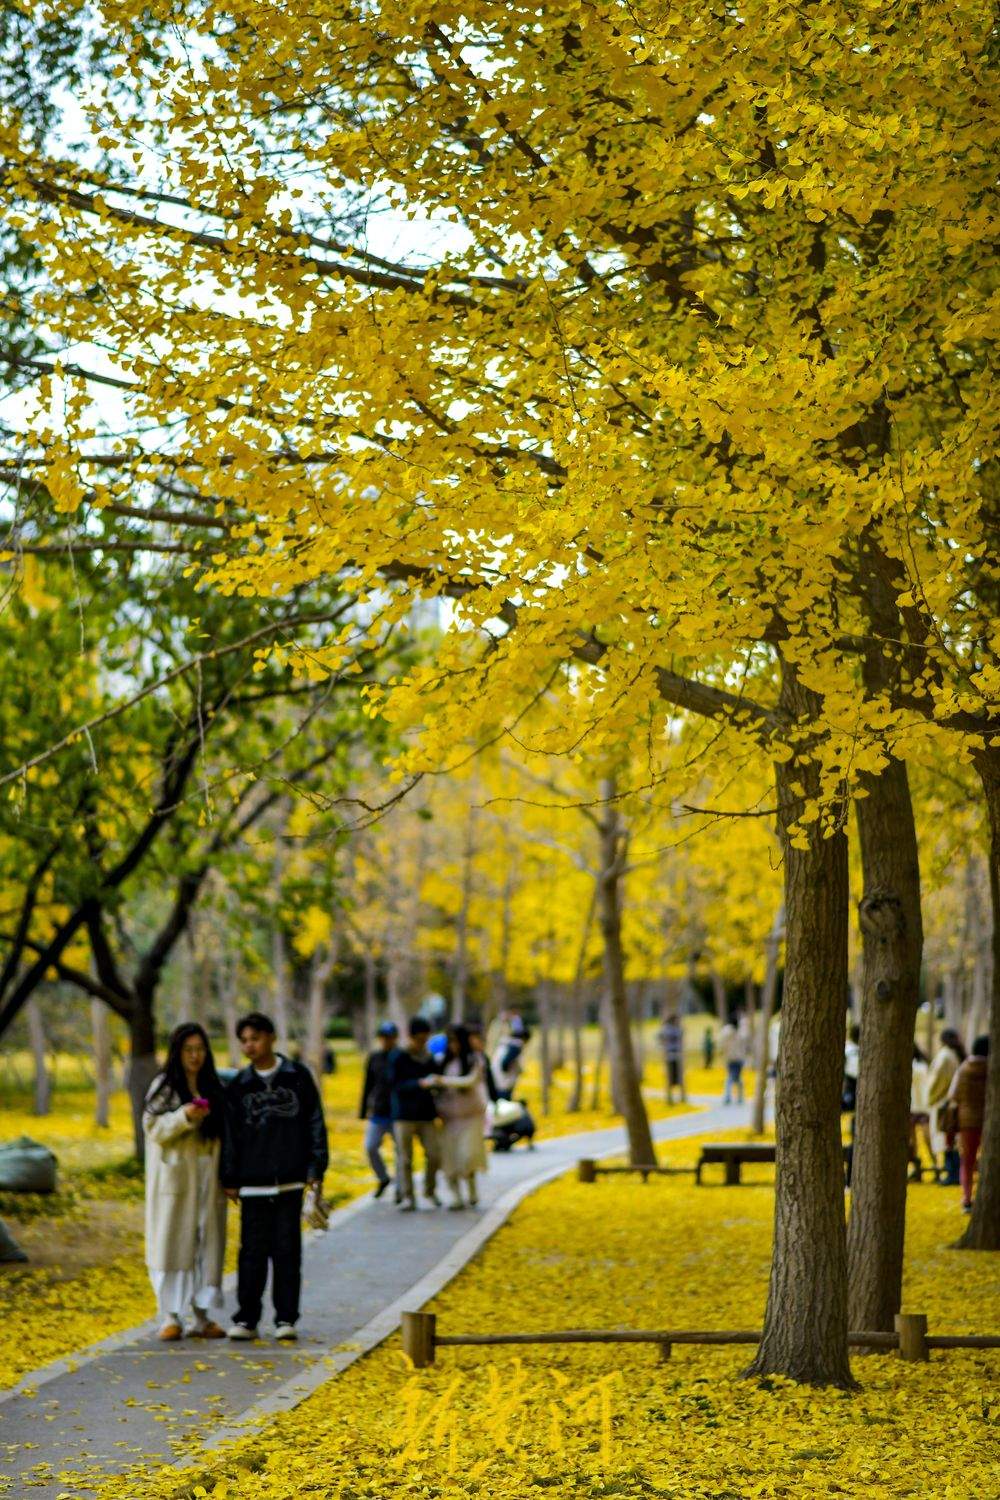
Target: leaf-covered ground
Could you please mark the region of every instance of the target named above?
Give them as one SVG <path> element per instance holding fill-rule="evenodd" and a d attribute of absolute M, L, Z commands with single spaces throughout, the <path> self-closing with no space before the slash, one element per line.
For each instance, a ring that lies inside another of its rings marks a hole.
<path fill-rule="evenodd" d="M 431 1371 L 409 1372 L 395 1338 L 324 1387 L 306 1403 L 200 1468 L 115 1480 L 100 1491 L 100 1500 L 185 1500 L 206 1495 L 231 1500 L 289 1500 L 307 1494 L 333 1500 L 520 1500 L 537 1494 L 575 1500 L 615 1496 L 659 1496 L 682 1500 L 742 1500 L 746 1497 L 901 1496 L 993 1500 L 1000 1492 L 1000 1353 L 938 1352 L 927 1365 L 906 1365 L 892 1354 L 855 1357 L 859 1393 L 823 1392 L 739 1378 L 749 1351 L 679 1348 L 662 1364 L 654 1348 L 622 1346 L 444 1349 Z M 526 1200 L 484 1251 L 433 1304 L 443 1332 L 571 1327 L 758 1327 L 765 1300 L 773 1193 L 766 1169 L 754 1170 L 759 1186 L 695 1188 L 689 1179 L 605 1179 L 590 1187 L 565 1178 Z M 928 1313 L 933 1331 L 1000 1331 L 1000 1257 L 950 1250 L 961 1225 L 956 1192 L 927 1185 L 911 1189 L 905 1306 Z M 671 1145 L 670 1161 L 691 1160 L 696 1144 Z"/>

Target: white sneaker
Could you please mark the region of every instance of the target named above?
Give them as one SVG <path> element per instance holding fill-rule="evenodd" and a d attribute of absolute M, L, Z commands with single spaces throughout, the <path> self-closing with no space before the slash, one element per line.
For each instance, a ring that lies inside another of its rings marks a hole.
<path fill-rule="evenodd" d="M 416 1204 L 413 1198 L 405 1197 L 400 1202 L 398 1206 L 400 1212 L 416 1212 Z"/>
<path fill-rule="evenodd" d="M 298 1335 L 295 1326 L 287 1323 L 276 1323 L 274 1330 L 274 1335 L 276 1339 L 283 1341 L 297 1341 Z"/>
<path fill-rule="evenodd" d="M 243 1323 L 237 1321 L 231 1324 L 227 1331 L 227 1337 L 233 1340 L 246 1341 L 256 1339 L 258 1332 L 256 1327 L 251 1328 Z"/>

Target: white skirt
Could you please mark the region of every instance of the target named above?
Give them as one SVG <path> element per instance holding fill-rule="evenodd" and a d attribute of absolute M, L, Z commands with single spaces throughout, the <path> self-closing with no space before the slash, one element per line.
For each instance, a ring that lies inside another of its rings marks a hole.
<path fill-rule="evenodd" d="M 200 1268 L 197 1264 L 194 1269 L 170 1272 L 159 1270 L 150 1271 L 150 1277 L 157 1300 L 159 1313 L 162 1318 L 181 1317 L 188 1309 L 201 1313 L 224 1306 L 224 1299 L 221 1287 L 204 1286 L 201 1281 Z"/>

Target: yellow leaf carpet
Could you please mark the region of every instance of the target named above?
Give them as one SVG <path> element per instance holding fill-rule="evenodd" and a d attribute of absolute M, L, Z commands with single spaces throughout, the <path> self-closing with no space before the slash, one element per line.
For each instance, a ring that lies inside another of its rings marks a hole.
<path fill-rule="evenodd" d="M 659 1363 L 655 1348 L 619 1346 L 442 1349 L 432 1370 L 409 1371 L 396 1338 L 319 1390 L 303 1405 L 185 1473 L 172 1469 L 109 1482 L 99 1500 L 183 1500 L 204 1496 L 239 1500 L 287 1500 L 303 1495 L 345 1500 L 559 1497 L 654 1496 L 712 1500 L 761 1496 L 960 1497 L 993 1500 L 1000 1494 L 1000 1352 L 938 1352 L 927 1365 L 904 1364 L 894 1353 L 855 1356 L 858 1393 L 814 1391 L 778 1381 L 748 1382 L 738 1378 L 750 1350 L 676 1348 L 670 1362 Z M 758 1327 L 765 1301 L 773 1193 L 767 1168 L 753 1168 L 744 1188 L 694 1187 L 690 1178 L 606 1178 L 589 1187 L 567 1177 L 533 1195 L 434 1303 L 441 1333 L 570 1327 Z M 927 1185 L 911 1188 L 905 1306 L 929 1314 L 932 1331 L 1000 1331 L 1000 1257 L 947 1249 L 962 1227 L 956 1191 Z M 695 1141 L 671 1144 L 670 1161 L 693 1160 Z"/>

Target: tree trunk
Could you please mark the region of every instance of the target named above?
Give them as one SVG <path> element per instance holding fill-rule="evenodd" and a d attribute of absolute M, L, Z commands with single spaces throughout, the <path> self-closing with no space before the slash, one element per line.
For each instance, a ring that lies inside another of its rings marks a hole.
<path fill-rule="evenodd" d="M 325 1069 L 325 1036 L 327 1013 L 327 986 L 336 961 L 335 938 L 330 943 L 325 952 L 318 950 L 314 953 L 310 964 L 307 1009 L 306 1045 L 304 1051 L 304 1060 L 313 1072 L 317 1084 L 321 1084 Z"/>
<path fill-rule="evenodd" d="M 800 782 L 808 798 L 819 797 L 819 776 L 807 752 L 775 767 L 784 861 L 784 900 L 786 916 L 786 959 L 776 1110 L 777 1145 L 774 1238 L 768 1297 L 762 1340 L 748 1375 L 778 1374 L 803 1383 L 852 1387 L 848 1350 L 846 1246 L 840 1115 L 847 989 L 848 881 L 847 840 L 842 828 L 824 839 L 818 821 L 808 825 L 807 848 L 797 848 L 790 828 L 805 809 Z M 780 707 L 798 726 L 819 718 L 820 700 L 798 682 L 794 669 L 784 664 Z"/>
<path fill-rule="evenodd" d="M 95 1123 L 100 1128 L 108 1128 L 110 1124 L 110 1100 L 112 1089 L 112 1060 L 110 1036 L 110 1013 L 104 1001 L 93 998 L 90 1003 L 93 1063 L 94 1067 L 96 1091 L 95 1104 Z"/>
<path fill-rule="evenodd" d="M 36 1116 L 47 1116 L 51 1110 L 52 1081 L 48 1066 L 47 1041 L 43 1017 L 37 996 L 33 995 L 24 1006 L 33 1066 L 33 1111 Z"/>
<path fill-rule="evenodd" d="M 601 843 L 601 863 L 598 900 L 604 948 L 604 972 L 612 1075 L 617 1081 L 628 1138 L 630 1163 L 643 1165 L 655 1162 L 652 1139 L 632 1043 L 621 934 L 621 881 L 625 836 L 614 800 L 615 786 L 611 778 L 602 781 L 601 795 L 604 806 L 600 823 Z"/>
<path fill-rule="evenodd" d="M 544 980 L 539 989 L 538 1005 L 540 1026 L 540 1103 L 542 1116 L 547 1117 L 551 1111 L 552 1052 L 551 1045 L 551 1019 L 552 1003 L 550 981 Z"/>
<path fill-rule="evenodd" d="M 364 1000 L 363 1017 L 364 1033 L 363 1050 L 372 1045 L 377 1025 L 377 1003 L 378 999 L 377 986 L 377 962 L 370 949 L 366 948 L 363 955 L 364 975 Z"/>
<path fill-rule="evenodd" d="M 602 999 L 600 1007 L 600 1014 L 598 1032 L 598 1046 L 594 1066 L 594 1071 L 590 1099 L 590 1109 L 595 1112 L 601 1108 L 601 1089 L 602 1075 L 606 1046 L 606 1028 L 604 1022 L 604 1015 L 605 1007 Z"/>
<path fill-rule="evenodd" d="M 729 1018 L 729 1010 L 726 986 L 721 976 L 714 970 L 710 973 L 717 1018 L 721 1027 L 727 1023 Z"/>
<path fill-rule="evenodd" d="M 272 929 L 271 939 L 272 963 L 271 1003 L 278 1041 L 281 1046 L 287 1047 L 291 1042 L 288 998 L 290 983 L 285 933 L 277 922 Z"/>
<path fill-rule="evenodd" d="M 766 943 L 765 962 L 765 976 L 762 990 L 759 1020 L 760 1033 L 756 1058 L 757 1072 L 752 1112 L 751 1132 L 758 1135 L 763 1134 L 768 1073 L 770 1064 L 770 1027 L 775 1007 L 780 950 L 784 929 L 784 908 L 780 907 L 776 916 Z"/>
<path fill-rule="evenodd" d="M 990 1039 L 990 1063 L 987 1075 L 985 1115 L 979 1163 L 979 1173 L 972 1211 L 966 1231 L 958 1242 L 958 1248 L 977 1250 L 1000 1250 L 1000 744 L 976 753 L 974 760 L 987 804 L 989 824 L 989 881 L 992 918 L 992 964 L 989 1035 Z"/>
<path fill-rule="evenodd" d="M 461 902 L 456 923 L 456 944 L 454 977 L 452 1001 L 452 1019 L 456 1022 L 464 1021 L 466 1011 L 469 973 L 469 957 L 468 948 L 470 907 L 472 895 L 473 862 L 475 853 L 474 836 L 475 812 L 470 808 L 467 818 L 462 867 Z"/>
<path fill-rule="evenodd" d="M 145 1157 L 145 1139 L 142 1127 L 143 1106 L 148 1089 L 159 1069 L 155 1051 L 155 1031 L 152 994 L 135 993 L 134 1006 L 130 1019 L 130 1058 L 127 1083 L 132 1115 L 135 1155 L 143 1162 Z"/>
<path fill-rule="evenodd" d="M 235 952 L 227 956 L 222 956 L 217 966 L 217 975 L 228 1050 L 229 1066 L 243 1067 L 243 1057 L 236 1033 L 236 1026 L 239 1019 L 240 1009 L 237 998 L 239 987 L 239 960 Z"/>
<path fill-rule="evenodd" d="M 386 995 L 389 1018 L 397 1025 L 401 1037 L 405 1037 L 407 1020 L 406 1012 L 400 992 L 398 964 L 394 956 L 390 955 L 386 962 Z"/>
<path fill-rule="evenodd" d="M 588 908 L 582 932 L 569 999 L 572 1040 L 574 1076 L 567 1112 L 578 1112 L 582 1106 L 584 1082 L 583 1017 L 584 1002 L 583 998 L 587 951 L 596 908 L 597 891 L 595 886 Z"/>
<path fill-rule="evenodd" d="M 909 1122 L 914 1034 L 918 1002 L 922 944 L 918 848 L 906 767 L 893 757 L 879 776 L 864 775 L 861 788 L 869 794 L 855 804 L 865 890 L 859 908 L 864 957 L 864 978 L 848 1245 L 850 1327 L 862 1331 L 892 1331 L 901 1304 L 907 1184 Z"/>

